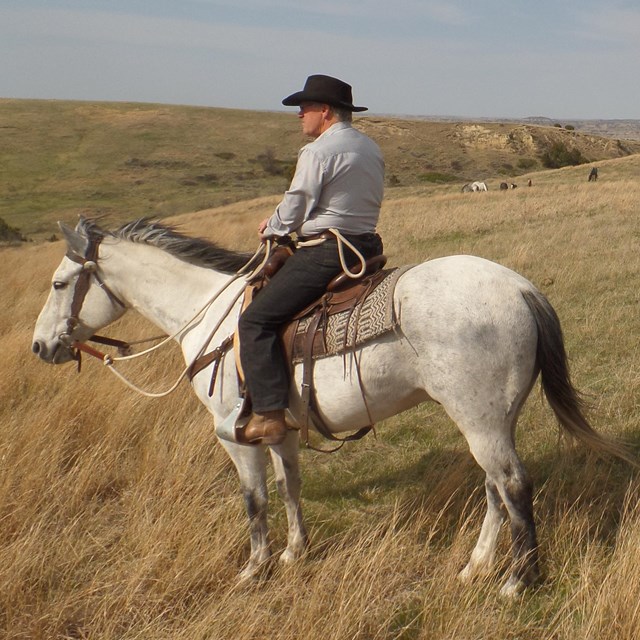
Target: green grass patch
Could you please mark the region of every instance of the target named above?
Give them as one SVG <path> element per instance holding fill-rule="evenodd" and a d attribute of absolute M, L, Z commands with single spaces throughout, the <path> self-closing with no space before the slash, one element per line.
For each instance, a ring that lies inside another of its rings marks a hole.
<path fill-rule="evenodd" d="M 429 172 L 427 173 L 423 173 L 418 176 L 419 181 L 424 183 L 445 184 L 453 182 L 459 182 L 461 179 L 457 176 L 450 174 L 438 172 Z"/>

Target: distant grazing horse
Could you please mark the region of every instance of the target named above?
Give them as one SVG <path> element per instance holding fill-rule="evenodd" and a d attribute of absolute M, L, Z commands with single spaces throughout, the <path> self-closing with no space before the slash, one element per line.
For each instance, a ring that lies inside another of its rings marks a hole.
<path fill-rule="evenodd" d="M 579 397 L 570 380 L 560 322 L 550 303 L 528 280 L 507 268 L 476 256 L 460 255 L 431 260 L 408 268 L 399 277 L 392 296 L 397 328 L 348 352 L 316 360 L 314 372 L 315 396 L 320 417 L 333 434 L 358 429 L 430 400 L 440 404 L 465 436 L 473 456 L 485 472 L 487 510 L 479 538 L 461 577 L 465 581 L 492 571 L 499 531 L 507 515 L 511 523 L 513 563 L 511 573 L 500 592 L 511 597 L 538 578 L 538 550 L 533 513 L 533 486 L 514 446 L 517 417 L 539 374 L 545 395 L 563 428 L 589 446 L 630 459 L 623 447 L 598 434 L 584 418 Z M 245 279 L 238 275 L 249 256 L 220 248 L 206 240 L 189 238 L 162 224 L 138 219 L 111 233 L 83 218 L 74 229 L 60 225 L 67 244 L 65 256 L 53 275 L 51 291 L 35 325 L 32 349 L 45 363 L 61 364 L 78 358 L 78 349 L 99 330 L 134 309 L 177 341 L 189 366 L 204 352 L 217 352 L 219 360 L 196 373 L 191 385 L 218 424 L 233 412 L 238 400 L 238 381 L 231 337 L 235 331 Z M 267 524 L 268 491 L 265 446 L 249 446 L 219 439 L 237 469 L 249 519 L 251 552 L 241 578 L 255 578 L 271 556 Z M 302 556 L 309 545 L 300 503 L 299 435 L 292 429 L 282 444 L 268 447 L 278 490 L 284 502 L 288 521 L 287 545 L 279 559 L 287 564 Z M 302 410 L 303 367 L 300 363 L 292 372 L 288 420 L 299 427 Z M 213 367 L 218 375 L 211 390 Z"/>
<path fill-rule="evenodd" d="M 475 192 L 486 191 L 488 191 L 488 188 L 485 182 L 481 182 L 477 181 L 471 184 L 471 190 Z"/>
<path fill-rule="evenodd" d="M 589 182 L 593 181 L 597 181 L 598 177 L 598 169 L 597 167 L 593 167 L 590 172 L 588 178 Z"/>
<path fill-rule="evenodd" d="M 508 183 L 504 182 L 501 182 L 499 188 L 501 190 L 507 190 L 509 187 Z"/>

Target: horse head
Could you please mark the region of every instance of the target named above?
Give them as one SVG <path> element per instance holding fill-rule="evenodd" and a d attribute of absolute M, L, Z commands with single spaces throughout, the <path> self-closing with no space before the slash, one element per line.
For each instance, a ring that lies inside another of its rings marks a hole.
<path fill-rule="evenodd" d="M 63 223 L 58 223 L 68 246 L 65 256 L 53 275 L 52 286 L 47 300 L 37 320 L 34 332 L 32 351 L 47 363 L 59 364 L 77 359 L 73 343 L 86 341 L 98 330 L 106 326 L 122 316 L 126 309 L 125 305 L 111 290 L 105 282 L 98 258 L 100 244 L 104 236 L 98 226 L 82 218 L 74 230 Z"/>

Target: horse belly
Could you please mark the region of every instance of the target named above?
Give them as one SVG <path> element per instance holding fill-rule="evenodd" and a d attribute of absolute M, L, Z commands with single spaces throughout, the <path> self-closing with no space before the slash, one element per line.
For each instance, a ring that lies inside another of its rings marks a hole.
<path fill-rule="evenodd" d="M 388 418 L 429 399 L 415 373 L 417 369 L 417 355 L 402 335 L 391 333 L 360 348 L 353 353 L 316 360 L 314 368 L 314 381 L 315 397 L 319 414 L 331 431 L 337 433 L 356 429 Z M 300 412 L 300 391 L 302 380 L 302 366 L 297 366 L 295 373 L 295 387 L 291 407 L 295 415 Z"/>

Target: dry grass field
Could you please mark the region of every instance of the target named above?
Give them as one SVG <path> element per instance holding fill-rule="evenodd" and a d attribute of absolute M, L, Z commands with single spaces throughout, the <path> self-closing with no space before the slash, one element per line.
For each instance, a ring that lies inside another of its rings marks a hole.
<path fill-rule="evenodd" d="M 553 415 L 535 388 L 523 411 L 518 430 L 519 449 L 536 485 L 535 507 L 545 579 L 515 602 L 501 600 L 497 593 L 509 559 L 508 532 L 504 531 L 499 565 L 490 580 L 463 587 L 456 578 L 476 540 L 484 509 L 483 478 L 453 424 L 437 405 L 424 405 L 377 426 L 377 433 L 330 456 L 303 450 L 303 506 L 313 545 L 306 560 L 285 570 L 277 566 L 256 584 L 239 585 L 235 579 L 248 555 L 248 528 L 234 471 L 216 440 L 210 419 L 185 384 L 165 399 L 146 399 L 125 388 L 99 363 L 85 359 L 79 375 L 74 365 L 47 366 L 30 353 L 32 330 L 65 247 L 59 242 L 0 249 L 0 351 L 3 361 L 0 376 L 0 637 L 9 640 L 275 640 L 484 640 L 637 639 L 640 627 L 640 484 L 629 465 L 559 443 Z M 533 186 L 504 192 L 462 194 L 446 186 L 407 186 L 389 190 L 380 226 L 392 266 L 449 254 L 471 253 L 495 260 L 527 276 L 548 296 L 562 320 L 574 383 L 586 394 L 595 428 L 629 441 L 640 455 L 640 257 L 640 155 L 600 162 L 600 181 L 588 184 L 586 166 L 529 174 Z M 187 231 L 238 249 L 255 249 L 255 224 L 278 200 L 268 196 L 173 218 Z M 182 369 L 176 349 L 127 370 L 141 384 L 165 389 Z M 141 318 L 127 316 L 107 332 L 129 340 L 155 333 Z M 285 515 L 272 487 L 272 541 L 275 552 L 285 545 Z"/>

